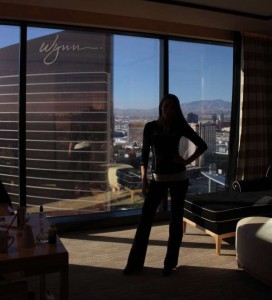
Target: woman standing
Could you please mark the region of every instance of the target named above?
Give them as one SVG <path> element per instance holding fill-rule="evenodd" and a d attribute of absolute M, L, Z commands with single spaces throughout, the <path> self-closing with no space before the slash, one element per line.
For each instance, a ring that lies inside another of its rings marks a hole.
<path fill-rule="evenodd" d="M 143 144 L 141 160 L 141 173 L 143 185 L 143 192 L 145 199 L 142 210 L 142 214 L 128 259 L 127 265 L 123 272 L 124 276 L 142 271 L 144 264 L 149 237 L 154 217 L 158 207 L 161 202 L 163 197 L 169 190 L 171 198 L 171 220 L 169 226 L 169 236 L 166 256 L 164 262 L 163 274 L 166 276 L 171 274 L 172 270 L 178 265 L 179 250 L 183 236 L 182 225 L 184 202 L 188 188 L 189 182 L 186 171 L 186 166 L 195 160 L 207 149 L 207 145 L 189 125 L 183 115 L 180 105 L 179 99 L 173 94 L 168 94 L 161 101 L 159 107 L 159 118 L 145 125 L 143 136 Z M 181 137 L 186 137 L 196 145 L 196 150 L 191 156 L 185 159 L 179 155 L 179 145 Z M 147 178 L 147 172 L 150 150 L 152 153 L 152 178 L 149 184 Z"/>

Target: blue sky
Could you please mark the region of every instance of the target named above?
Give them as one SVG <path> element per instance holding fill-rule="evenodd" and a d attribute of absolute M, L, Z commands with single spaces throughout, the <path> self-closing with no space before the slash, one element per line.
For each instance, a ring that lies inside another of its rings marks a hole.
<path fill-rule="evenodd" d="M 170 57 L 169 68 L 170 79 L 169 86 L 170 92 L 176 94 L 180 99 L 182 103 L 191 101 L 221 99 L 227 101 L 231 101 L 232 87 L 232 47 L 221 46 L 208 44 L 174 41 L 170 41 L 169 46 L 169 53 Z M 113 70 L 113 92 L 114 106 L 120 108 L 152 108 L 157 106 L 159 98 L 159 39 L 136 37 L 132 37 L 120 35 L 114 35 Z M 19 28 L 15 26 L 0 26 L 0 48 L 19 42 Z M 28 39 L 34 38 L 60 31 L 52 29 L 31 28 L 28 32 Z"/>
<path fill-rule="evenodd" d="M 172 92 L 180 95 L 184 102 L 200 100 L 208 100 L 221 99 L 227 101 L 231 101 L 232 91 L 232 79 L 233 57 L 233 48 L 231 47 L 222 46 L 207 44 L 183 42 L 175 42 L 171 41 L 169 48 L 169 54 L 170 60 L 169 64 L 170 82 L 169 88 Z"/>
<path fill-rule="evenodd" d="M 169 82 L 169 92 L 175 94 L 180 98 L 181 102 L 188 102 L 192 101 L 220 99 L 227 101 L 231 101 L 232 89 L 232 73 L 233 51 L 232 47 L 221 46 L 208 44 L 195 43 L 175 41 L 170 41 L 169 46 Z M 148 38 L 125 37 L 116 35 L 114 46 L 114 76 L 114 93 L 115 105 L 118 107 L 133 106 L 136 102 L 140 107 L 156 107 L 159 96 L 159 40 Z"/>
<path fill-rule="evenodd" d="M 122 108 L 128 107 L 131 108 L 139 107 L 144 108 L 152 108 L 157 106 L 159 98 L 159 41 L 154 39 L 129 37 L 116 35 L 114 38 L 114 77 L 113 82 L 115 107 Z"/>

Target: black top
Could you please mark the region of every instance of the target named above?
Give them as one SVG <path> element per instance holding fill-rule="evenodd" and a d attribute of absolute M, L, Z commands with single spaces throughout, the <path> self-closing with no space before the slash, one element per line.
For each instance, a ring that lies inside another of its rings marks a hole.
<path fill-rule="evenodd" d="M 141 164 L 147 167 L 149 158 L 150 148 L 152 152 L 152 172 L 159 174 L 168 174 L 177 173 L 185 170 L 187 168 L 183 164 L 175 162 L 174 160 L 179 154 L 179 143 L 181 138 L 185 137 L 195 144 L 201 154 L 207 149 L 207 145 L 201 137 L 187 124 L 176 126 L 171 128 L 161 125 L 157 120 L 149 122 L 145 125 L 143 136 L 143 143 L 141 160 Z"/>
<path fill-rule="evenodd" d="M 2 182 L 0 180 L 0 203 L 7 203 L 11 208 L 12 206 L 11 200 L 7 192 L 6 191 L 4 186 Z"/>

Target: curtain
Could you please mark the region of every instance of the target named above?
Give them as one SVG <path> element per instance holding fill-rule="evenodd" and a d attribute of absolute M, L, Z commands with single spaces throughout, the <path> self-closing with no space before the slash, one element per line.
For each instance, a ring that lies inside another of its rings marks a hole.
<path fill-rule="evenodd" d="M 245 33 L 242 40 L 242 70 L 243 74 L 242 78 L 241 97 L 241 108 L 240 137 L 238 152 L 237 169 L 236 177 L 237 180 L 257 178 L 265 176 L 268 166 L 272 164 L 272 73 L 272 37 L 257 34 Z"/>
<path fill-rule="evenodd" d="M 238 150 L 240 126 L 240 103 L 241 95 L 240 97 L 241 89 L 241 56 L 242 38 L 241 34 L 237 32 L 235 35 L 233 49 L 233 82 L 232 97 L 231 120 L 231 128 L 229 140 L 231 147 L 229 147 L 228 168 L 226 180 L 225 185 L 226 183 L 226 190 L 231 189 L 233 181 L 235 181 L 236 177 L 237 165 Z"/>

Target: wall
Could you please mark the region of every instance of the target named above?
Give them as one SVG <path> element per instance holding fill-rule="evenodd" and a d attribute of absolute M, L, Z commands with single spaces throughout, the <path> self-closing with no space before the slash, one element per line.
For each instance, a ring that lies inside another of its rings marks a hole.
<path fill-rule="evenodd" d="M 183 7 L 139 0 L 116 0 L 112 1 L 104 0 L 61 0 L 57 1 L 51 0 L 2 0 L 0 3 L 0 19 L 36 21 L 47 22 L 61 24 L 70 24 L 84 26 L 89 26 L 147 32 L 185 36 L 203 37 L 218 40 L 232 40 L 233 31 L 247 31 L 264 33 L 268 34 L 272 33 L 272 22 L 227 14 Z"/>

